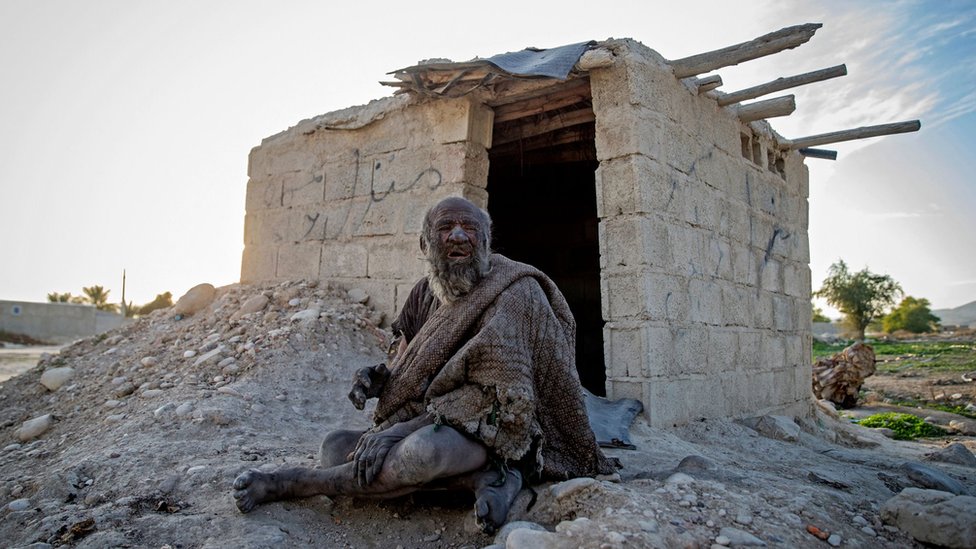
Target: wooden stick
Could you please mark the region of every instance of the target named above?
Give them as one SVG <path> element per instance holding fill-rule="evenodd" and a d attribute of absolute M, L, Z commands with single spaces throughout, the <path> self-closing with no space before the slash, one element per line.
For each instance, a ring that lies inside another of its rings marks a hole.
<path fill-rule="evenodd" d="M 740 105 L 734 108 L 734 112 L 741 122 L 748 123 L 757 120 L 774 117 L 786 116 L 792 113 L 796 107 L 794 95 L 789 95 L 781 97 L 760 101 L 745 105 Z"/>
<path fill-rule="evenodd" d="M 836 160 L 838 155 L 837 151 L 823 149 L 809 148 L 803 148 L 798 150 L 799 153 L 805 157 L 830 160 Z"/>
<path fill-rule="evenodd" d="M 786 89 L 846 75 L 848 70 L 844 64 L 808 73 L 778 79 L 764 84 L 733 92 L 721 96 L 716 100 L 720 106 L 724 106 L 751 99 Z"/>
<path fill-rule="evenodd" d="M 493 137 L 491 145 L 495 146 L 531 137 L 572 126 L 592 122 L 596 119 L 592 108 L 587 107 L 576 111 L 550 117 L 536 124 L 519 126 L 509 131 L 496 133 Z"/>
<path fill-rule="evenodd" d="M 695 84 L 697 87 L 697 92 L 699 95 L 714 89 L 724 84 L 720 75 L 714 75 L 712 76 L 696 80 Z"/>
<path fill-rule="evenodd" d="M 742 62 L 777 53 L 786 49 L 794 48 L 808 41 L 822 25 L 809 23 L 785 28 L 775 32 L 764 35 L 753 40 L 724 48 L 667 62 L 672 66 L 674 74 L 679 79 L 694 75 L 707 73 L 719 68 L 738 64 Z"/>
<path fill-rule="evenodd" d="M 495 107 L 494 123 L 496 124 L 516 119 L 523 117 L 561 108 L 590 99 L 591 95 L 588 81 L 580 81 L 580 83 L 520 102 Z"/>
<path fill-rule="evenodd" d="M 894 134 L 914 132 L 920 130 L 921 123 L 917 120 L 856 128 L 784 141 L 779 144 L 780 149 L 797 149 L 813 147 L 820 145 Z"/>

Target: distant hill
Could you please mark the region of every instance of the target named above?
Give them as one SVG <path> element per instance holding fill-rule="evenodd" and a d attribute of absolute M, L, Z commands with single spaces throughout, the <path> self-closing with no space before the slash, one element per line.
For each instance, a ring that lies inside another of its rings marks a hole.
<path fill-rule="evenodd" d="M 976 324 L 976 301 L 974 301 L 955 308 L 949 309 L 932 310 L 933 314 L 939 317 L 941 325 L 959 325 L 966 326 Z"/>

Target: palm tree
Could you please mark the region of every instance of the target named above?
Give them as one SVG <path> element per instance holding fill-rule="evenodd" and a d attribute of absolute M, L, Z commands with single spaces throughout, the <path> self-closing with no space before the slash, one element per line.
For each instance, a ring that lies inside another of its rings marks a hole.
<path fill-rule="evenodd" d="M 103 311 L 112 312 L 117 312 L 118 308 L 118 305 L 108 302 L 108 296 L 111 290 L 105 290 L 101 285 L 96 285 L 89 287 L 83 287 L 83 292 L 87 297 L 88 301 L 98 309 Z"/>

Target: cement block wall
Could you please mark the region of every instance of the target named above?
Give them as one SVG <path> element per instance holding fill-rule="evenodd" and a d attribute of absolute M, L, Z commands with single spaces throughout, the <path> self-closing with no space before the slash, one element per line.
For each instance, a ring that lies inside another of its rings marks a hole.
<path fill-rule="evenodd" d="M 419 246 L 419 233 L 424 213 L 429 205 L 448 195 L 463 196 L 485 207 L 488 158 L 485 148 L 490 145 L 493 111 L 468 99 L 416 102 L 399 96 L 300 123 L 294 128 L 265 140 L 250 153 L 241 280 L 245 282 L 279 279 L 329 279 L 350 287 L 364 288 L 370 296 L 369 305 L 387 314 L 387 323 L 423 272 Z M 343 112 L 354 118 L 372 112 L 369 119 L 352 124 L 352 129 L 328 129 L 337 126 L 349 127 Z"/>
<path fill-rule="evenodd" d="M 634 41 L 624 40 L 611 43 L 618 59 L 613 66 L 591 71 L 599 167 L 596 179 L 601 246 L 602 294 L 608 397 L 640 399 L 653 426 L 672 426 L 702 418 L 777 413 L 805 413 L 810 403 L 810 280 L 807 223 L 808 174 L 799 154 L 782 154 L 774 148 L 765 122 L 743 125 L 731 114 L 676 80 L 659 55 Z"/>
<path fill-rule="evenodd" d="M 108 331 L 121 326 L 124 318 L 118 314 L 99 311 L 93 306 L 62 303 L 41 303 L 14 301 L 0 301 L 0 331 L 27 336 L 43 342 L 61 344 Z"/>

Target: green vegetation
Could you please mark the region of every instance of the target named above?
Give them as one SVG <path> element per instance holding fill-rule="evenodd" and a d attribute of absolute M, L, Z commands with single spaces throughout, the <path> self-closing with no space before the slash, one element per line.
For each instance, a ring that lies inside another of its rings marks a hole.
<path fill-rule="evenodd" d="M 858 421 L 860 425 L 871 428 L 888 428 L 895 432 L 893 438 L 900 440 L 912 440 L 925 437 L 938 437 L 948 435 L 947 431 L 937 426 L 925 422 L 920 418 L 910 414 L 888 412 L 865 417 Z"/>
<path fill-rule="evenodd" d="M 976 342 L 964 342 L 931 341 L 915 342 L 879 341 L 870 343 L 876 353 L 878 370 L 882 372 L 904 372 L 911 369 L 931 371 L 944 371 L 957 372 L 976 371 Z M 813 346 L 813 360 L 831 356 L 847 347 L 849 342 L 830 344 L 814 341 Z"/>
<path fill-rule="evenodd" d="M 824 314 L 822 308 L 814 306 L 812 310 L 812 322 L 819 322 L 828 323 L 832 320 Z"/>
<path fill-rule="evenodd" d="M 865 328 L 874 320 L 881 317 L 886 309 L 895 303 L 895 298 L 903 293 L 900 285 L 887 275 L 872 274 L 867 268 L 852 274 L 842 259 L 830 266 L 827 278 L 823 282 L 820 290 L 814 292 L 813 296 L 825 298 L 829 304 L 835 307 L 845 315 L 844 319 L 858 340 L 863 340 Z"/>
<path fill-rule="evenodd" d="M 939 318 L 931 313 L 929 300 L 924 298 L 915 298 L 911 296 L 906 296 L 897 307 L 882 319 L 882 328 L 888 334 L 902 329 L 913 333 L 924 333 L 937 331 Z"/>

